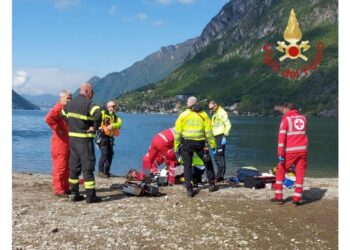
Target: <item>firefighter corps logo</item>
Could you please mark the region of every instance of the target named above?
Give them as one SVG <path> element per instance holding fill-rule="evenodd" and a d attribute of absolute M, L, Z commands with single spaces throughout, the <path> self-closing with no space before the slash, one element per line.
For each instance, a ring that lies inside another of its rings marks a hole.
<path fill-rule="evenodd" d="M 298 43 L 301 39 L 302 37 L 302 33 L 299 26 L 294 9 L 292 9 L 292 10 L 289 17 L 288 24 L 284 32 L 283 36 L 285 41 L 286 41 L 290 44 L 288 46 L 284 41 L 282 42 L 278 41 L 277 44 L 278 44 L 277 49 L 281 52 L 286 54 L 278 59 L 281 61 L 287 59 L 285 58 L 294 59 L 300 58 L 307 62 L 308 58 L 300 52 L 303 50 L 303 52 L 308 50 L 310 48 L 309 41 L 302 41 L 299 46 Z"/>
<path fill-rule="evenodd" d="M 274 47 L 271 43 L 267 43 L 261 48 L 264 53 L 263 64 L 264 64 L 270 67 L 272 71 L 284 78 L 288 78 L 291 80 L 299 79 L 303 75 L 307 75 L 313 71 L 317 69 L 323 58 L 324 46 L 323 42 L 320 41 L 315 45 L 316 53 L 313 59 L 311 59 L 311 62 L 306 64 L 301 65 L 300 63 L 294 64 L 293 61 L 299 58 L 306 62 L 308 61 L 308 57 L 303 53 L 309 50 L 311 46 L 308 40 L 302 41 L 302 32 L 299 25 L 294 9 L 292 9 L 290 13 L 287 26 L 284 31 L 283 35 L 284 41 L 278 41 L 276 48 L 280 52 L 285 54 L 279 57 L 278 61 L 273 59 L 273 55 Z M 286 63 L 282 64 L 279 62 L 286 61 L 290 58 L 292 67 L 285 67 Z M 284 68 L 281 68 L 283 64 Z"/>

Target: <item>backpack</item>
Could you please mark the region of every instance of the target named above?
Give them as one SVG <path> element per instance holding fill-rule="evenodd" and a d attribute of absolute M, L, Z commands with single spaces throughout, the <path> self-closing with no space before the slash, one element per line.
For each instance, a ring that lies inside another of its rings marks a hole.
<path fill-rule="evenodd" d="M 256 176 L 260 176 L 261 175 L 259 171 L 253 166 L 246 166 L 239 168 L 236 173 L 237 173 L 236 175 L 239 181 L 241 182 L 245 182 L 247 176 L 252 176 L 252 177 Z"/>

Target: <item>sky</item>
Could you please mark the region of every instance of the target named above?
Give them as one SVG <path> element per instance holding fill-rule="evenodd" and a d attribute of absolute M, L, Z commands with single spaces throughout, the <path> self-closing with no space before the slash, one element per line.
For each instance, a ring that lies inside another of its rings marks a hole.
<path fill-rule="evenodd" d="M 164 46 L 180 43 L 200 35 L 205 26 L 223 7 L 227 0 L 12 0 L 13 62 L 13 87 L 18 93 L 35 95 L 49 93 L 55 95 L 64 88 L 75 90 L 81 82 L 85 81 L 96 75 L 102 77 L 109 73 L 123 70 Z"/>

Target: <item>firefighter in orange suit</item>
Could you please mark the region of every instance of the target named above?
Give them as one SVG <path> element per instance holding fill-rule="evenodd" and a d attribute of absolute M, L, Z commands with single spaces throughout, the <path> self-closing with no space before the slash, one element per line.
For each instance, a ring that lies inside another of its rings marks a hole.
<path fill-rule="evenodd" d="M 68 126 L 66 121 L 62 119 L 60 113 L 63 108 L 72 98 L 71 92 L 67 90 L 63 90 L 60 94 L 59 100 L 55 106 L 49 111 L 45 118 L 46 122 L 52 130 L 51 147 L 51 155 L 53 164 L 52 171 L 53 191 L 56 196 L 68 196 L 70 193 L 70 186 L 68 181 L 69 175 L 69 167 L 68 163 L 69 159 L 69 147 Z"/>
<path fill-rule="evenodd" d="M 173 149 L 174 147 L 174 128 L 170 128 L 160 132 L 153 137 L 150 147 L 147 153 L 143 158 L 143 174 L 148 175 L 151 173 L 155 173 L 159 170 L 156 168 L 164 162 L 168 170 L 169 174 L 168 179 L 168 183 L 171 185 L 175 184 L 175 170 L 177 163 L 176 156 Z"/>
<path fill-rule="evenodd" d="M 299 114 L 295 104 L 291 103 L 287 103 L 283 105 L 283 115 L 279 130 L 278 143 L 278 151 L 279 163 L 276 174 L 275 197 L 272 201 L 280 203 L 284 203 L 283 196 L 283 187 L 282 185 L 285 174 L 294 164 L 295 166 L 296 176 L 295 187 L 292 200 L 294 205 L 300 205 L 302 200 L 303 183 L 307 165 L 307 155 L 308 139 L 306 134 L 307 128 L 307 121 L 305 116 Z"/>

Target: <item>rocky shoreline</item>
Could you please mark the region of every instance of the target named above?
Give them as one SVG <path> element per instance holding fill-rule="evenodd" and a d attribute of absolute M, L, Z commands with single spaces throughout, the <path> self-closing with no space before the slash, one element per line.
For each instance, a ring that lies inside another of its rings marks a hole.
<path fill-rule="evenodd" d="M 193 198 L 188 198 L 184 189 L 181 185 L 170 187 L 162 187 L 161 191 L 167 195 L 159 197 L 136 197 L 125 195 L 120 188 L 126 179 L 119 177 L 106 179 L 96 178 L 97 192 L 103 199 L 103 203 L 87 204 L 85 202 L 71 203 L 68 198 L 57 198 L 52 194 L 51 176 L 38 174 L 14 173 L 12 181 L 13 190 L 12 221 L 13 249 L 184 249 L 338 249 L 338 178 L 306 178 L 303 196 L 305 204 L 296 208 L 290 201 L 282 205 L 273 204 L 269 201 L 274 192 L 270 189 L 253 190 L 242 187 L 233 187 L 227 184 L 221 184 L 218 192 L 209 193 L 205 187 Z M 292 190 L 285 190 L 286 197 L 292 194 Z"/>

